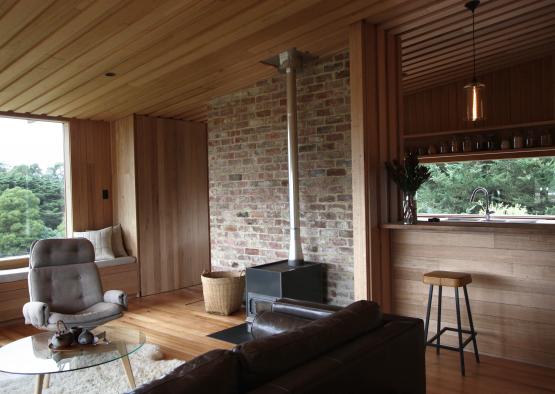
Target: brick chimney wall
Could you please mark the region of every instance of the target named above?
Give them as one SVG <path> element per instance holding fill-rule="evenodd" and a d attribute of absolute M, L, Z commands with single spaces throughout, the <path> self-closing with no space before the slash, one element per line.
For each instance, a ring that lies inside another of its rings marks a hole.
<path fill-rule="evenodd" d="M 246 267 L 287 259 L 289 238 L 287 160 L 286 103 L 285 77 L 276 71 L 276 75 L 235 93 L 213 99 L 210 104 L 208 119 L 210 217 L 212 270 L 240 270 Z M 334 304 L 345 305 L 353 300 L 353 259 L 349 60 L 347 50 L 321 59 L 298 74 L 299 164 L 301 231 L 305 260 L 325 263 L 327 270 L 327 299 Z"/>

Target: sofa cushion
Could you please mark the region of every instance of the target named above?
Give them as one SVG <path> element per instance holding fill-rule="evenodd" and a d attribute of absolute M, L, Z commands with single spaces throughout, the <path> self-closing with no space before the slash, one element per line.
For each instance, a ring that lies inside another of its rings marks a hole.
<path fill-rule="evenodd" d="M 115 257 L 112 248 L 112 226 L 101 230 L 94 231 L 74 232 L 73 235 L 76 238 L 84 238 L 89 240 L 93 244 L 95 256 L 95 260 L 99 260 L 112 259 Z"/>
<path fill-rule="evenodd" d="M 187 362 L 164 377 L 141 386 L 132 392 L 136 394 L 146 393 L 153 394 L 184 394 L 188 393 L 203 394 L 211 394 L 238 393 L 238 363 L 237 356 L 231 352 L 226 350 L 217 349 L 210 351 Z"/>
<path fill-rule="evenodd" d="M 122 229 L 120 224 L 112 226 L 112 249 L 113 253 L 116 258 L 128 256 L 124 246 L 122 233 Z"/>
<path fill-rule="evenodd" d="M 359 394 L 370 393 L 401 393 L 422 394 L 426 393 L 424 361 L 424 342 L 422 321 L 418 319 L 408 319 L 396 317 L 389 319 L 384 315 L 383 325 L 349 342 L 258 387 L 249 393 L 255 394 L 292 393 L 306 394 L 339 393 Z"/>
<path fill-rule="evenodd" d="M 326 318 L 319 319 L 305 325 L 296 330 L 255 340 L 238 346 L 233 350 L 240 355 L 241 365 L 241 383 L 242 389 L 248 390 L 256 387 L 277 377 L 282 374 L 307 362 L 381 325 L 381 313 L 377 304 L 369 301 L 358 301 Z"/>

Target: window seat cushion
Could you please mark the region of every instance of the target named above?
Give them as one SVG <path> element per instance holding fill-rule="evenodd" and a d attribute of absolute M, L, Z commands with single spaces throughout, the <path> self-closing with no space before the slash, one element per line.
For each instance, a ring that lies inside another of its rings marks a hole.
<path fill-rule="evenodd" d="M 16 282 L 22 280 L 27 280 L 29 268 L 27 266 L 22 268 L 0 270 L 0 283 Z M 125 256 L 111 259 L 94 261 L 96 262 L 98 268 L 129 264 L 136 262 L 136 258 L 132 256 Z"/>
<path fill-rule="evenodd" d="M 27 280 L 29 270 L 27 266 L 22 268 L 10 269 L 4 270 L 0 270 L 0 283 L 16 282 L 17 281 L 23 280 Z"/>
<path fill-rule="evenodd" d="M 95 262 L 99 268 L 107 267 L 112 266 L 129 264 L 134 263 L 136 262 L 136 258 L 132 256 L 126 256 L 122 257 L 117 257 L 112 259 L 100 260 L 96 260 Z"/>

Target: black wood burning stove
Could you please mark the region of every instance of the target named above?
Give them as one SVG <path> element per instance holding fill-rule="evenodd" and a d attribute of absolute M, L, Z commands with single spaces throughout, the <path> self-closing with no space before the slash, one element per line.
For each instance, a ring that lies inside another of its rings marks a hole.
<path fill-rule="evenodd" d="M 303 63 L 313 58 L 305 53 L 301 53 L 292 48 L 262 63 L 277 67 L 279 71 L 286 74 L 287 90 L 287 122 L 288 144 L 288 178 L 290 229 L 289 260 L 279 261 L 246 269 L 246 296 L 247 320 L 251 322 L 255 315 L 270 308 L 272 301 L 282 297 L 299 299 L 308 301 L 323 302 L 324 292 L 324 269 L 322 264 L 304 261 L 301 245 L 300 232 L 299 203 L 297 119 L 296 96 L 296 71 L 301 68 Z"/>
<path fill-rule="evenodd" d="M 246 299 L 247 321 L 251 321 L 256 314 L 269 309 L 273 301 L 279 298 L 291 298 L 317 302 L 323 302 L 324 292 L 323 286 L 324 280 L 323 264 L 304 261 L 302 265 L 292 266 L 288 264 L 288 260 L 283 260 L 246 269 Z"/>

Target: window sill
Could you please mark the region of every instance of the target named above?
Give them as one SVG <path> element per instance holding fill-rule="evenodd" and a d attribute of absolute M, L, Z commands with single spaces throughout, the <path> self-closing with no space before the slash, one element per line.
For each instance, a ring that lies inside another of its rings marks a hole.
<path fill-rule="evenodd" d="M 28 267 L 29 261 L 29 255 L 25 255 L 23 256 L 16 256 L 12 257 L 0 258 L 0 270 L 9 269 Z"/>
<path fill-rule="evenodd" d="M 544 233 L 555 234 L 555 223 L 551 224 L 536 223 L 486 222 L 467 221 L 447 222 L 427 222 L 427 220 L 419 220 L 417 224 L 413 225 L 406 225 L 400 222 L 383 224 L 380 228 L 397 230 L 438 231 L 487 232 L 520 233 Z"/>

